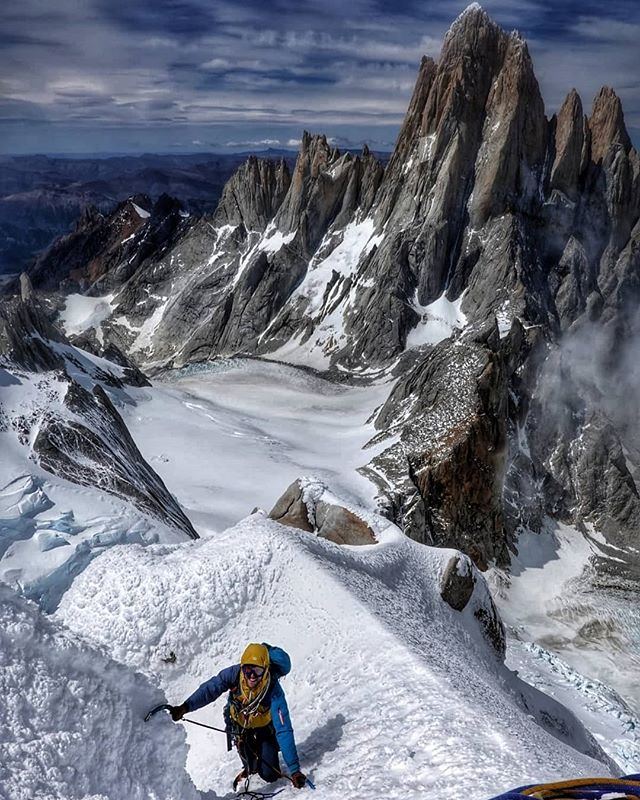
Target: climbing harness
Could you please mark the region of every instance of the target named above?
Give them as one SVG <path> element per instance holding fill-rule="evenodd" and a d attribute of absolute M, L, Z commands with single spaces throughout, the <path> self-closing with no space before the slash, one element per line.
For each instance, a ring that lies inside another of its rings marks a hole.
<path fill-rule="evenodd" d="M 283 788 L 271 793 L 254 791 L 250 790 L 249 786 L 251 775 L 247 774 L 244 790 L 236 795 L 239 797 L 247 797 L 251 800 L 259 800 L 262 798 L 271 798 L 285 790 Z M 248 748 L 251 754 L 257 759 L 261 761 L 275 773 L 281 777 L 293 783 L 292 778 L 264 759 L 249 746 L 248 742 L 243 742 L 244 746 Z M 222 729 L 184 717 L 180 721 L 225 734 L 229 743 L 230 733 L 229 729 Z M 168 704 L 162 704 L 151 709 L 144 718 L 145 723 L 161 710 L 167 710 L 169 713 L 172 707 Z M 316 788 L 312 781 L 307 776 L 305 784 L 314 791 Z M 234 732 L 230 737 L 236 740 L 236 746 L 241 737 L 240 733 Z"/>

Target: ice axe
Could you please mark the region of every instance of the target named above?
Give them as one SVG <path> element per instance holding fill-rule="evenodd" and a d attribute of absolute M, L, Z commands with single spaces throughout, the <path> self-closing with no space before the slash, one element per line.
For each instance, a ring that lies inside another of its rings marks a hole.
<path fill-rule="evenodd" d="M 162 704 L 153 708 L 148 712 L 144 718 L 144 721 L 147 722 L 157 713 L 163 710 L 170 711 L 171 707 L 169 704 Z"/>

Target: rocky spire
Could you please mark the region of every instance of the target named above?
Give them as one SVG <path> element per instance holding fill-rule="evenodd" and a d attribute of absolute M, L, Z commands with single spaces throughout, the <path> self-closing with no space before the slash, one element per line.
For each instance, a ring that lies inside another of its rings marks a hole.
<path fill-rule="evenodd" d="M 34 296 L 34 292 L 30 277 L 27 273 L 23 272 L 20 276 L 20 280 L 21 298 L 24 303 L 28 303 Z"/>
<path fill-rule="evenodd" d="M 287 164 L 284 160 L 277 162 L 260 159 L 252 155 L 238 169 L 225 185 L 222 196 L 214 217 L 215 224 L 244 225 L 247 230 L 263 230 L 279 209 L 289 189 L 291 178 Z"/>
<path fill-rule="evenodd" d="M 312 254 L 331 224 L 338 219 L 345 223 L 361 203 L 365 212 L 370 208 L 382 176 L 382 167 L 375 157 L 368 153 L 358 157 L 348 153 L 341 154 L 337 148 L 331 146 L 325 135 L 312 135 L 304 131 L 301 146 L 292 177 L 290 188 L 274 223 L 278 230 L 288 232 L 298 231 L 300 244 L 304 252 Z"/>
<path fill-rule="evenodd" d="M 288 194 L 280 217 L 287 220 L 287 227 L 295 229 L 298 219 L 308 200 L 308 196 L 321 172 L 328 167 L 331 161 L 336 159 L 340 155 L 338 150 L 330 146 L 325 135 L 312 135 L 304 130 L 298 156 L 293 173 L 290 190 Z"/>
<path fill-rule="evenodd" d="M 551 188 L 560 190 L 571 199 L 575 199 L 578 192 L 578 179 L 586 165 L 586 157 L 589 140 L 589 133 L 580 96 L 573 88 L 566 98 L 557 116 L 555 132 L 555 156 L 551 171 Z"/>
<path fill-rule="evenodd" d="M 395 173 L 410 157 L 411 151 L 420 135 L 424 111 L 436 70 L 436 63 L 429 57 L 423 55 L 413 93 L 387 170 L 388 174 Z"/>
<path fill-rule="evenodd" d="M 620 146 L 627 152 L 631 149 L 631 142 L 624 121 L 624 117 L 620 100 L 614 91 L 608 87 L 603 87 L 595 98 L 591 116 L 588 121 L 592 139 L 591 144 L 591 158 L 594 163 L 601 162 L 612 144 Z"/>
<path fill-rule="evenodd" d="M 423 136 L 437 131 L 438 135 L 433 152 L 433 157 L 436 161 L 447 146 L 448 141 L 457 131 L 470 127 L 469 139 L 474 139 L 482 127 L 484 106 L 493 81 L 503 61 L 508 43 L 508 35 L 476 4 L 472 4 L 456 20 L 446 35 L 436 75 L 424 111 L 421 130 Z"/>
<path fill-rule="evenodd" d="M 508 39 L 504 60 L 486 102 L 486 115 L 483 128 L 482 143 L 477 159 L 473 199 L 470 209 L 473 225 L 481 226 L 489 216 L 499 215 L 508 210 L 528 210 L 532 198 L 538 194 L 538 186 L 542 173 L 546 148 L 546 122 L 543 103 L 526 43 L 515 31 Z"/>

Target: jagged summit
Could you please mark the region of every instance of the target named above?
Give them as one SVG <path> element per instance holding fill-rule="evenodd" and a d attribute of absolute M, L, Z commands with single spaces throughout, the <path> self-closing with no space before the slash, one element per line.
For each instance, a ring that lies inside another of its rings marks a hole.
<path fill-rule="evenodd" d="M 555 119 L 555 156 L 551 171 L 551 186 L 560 190 L 573 201 L 577 198 L 579 176 L 583 173 L 586 166 L 588 140 L 589 136 L 586 117 L 584 116 L 582 102 L 578 93 L 574 87 L 567 96 Z"/>
<path fill-rule="evenodd" d="M 246 230 L 262 230 L 279 209 L 291 183 L 291 176 L 287 163 L 282 159 L 277 162 L 261 159 L 252 154 L 237 170 L 225 186 L 217 209 L 213 217 L 213 225 L 244 225 Z"/>
<path fill-rule="evenodd" d="M 483 8 L 479 2 L 472 2 L 459 14 L 450 27 L 449 32 L 463 21 L 485 19 L 490 20 L 488 13 Z"/>
<path fill-rule="evenodd" d="M 589 121 L 589 125 L 592 135 L 592 157 L 595 162 L 600 161 L 605 155 L 608 148 L 613 145 L 621 146 L 627 154 L 631 148 L 631 141 L 625 126 L 624 116 L 620 99 L 613 89 L 609 87 L 602 87 L 594 100 L 592 111 Z"/>

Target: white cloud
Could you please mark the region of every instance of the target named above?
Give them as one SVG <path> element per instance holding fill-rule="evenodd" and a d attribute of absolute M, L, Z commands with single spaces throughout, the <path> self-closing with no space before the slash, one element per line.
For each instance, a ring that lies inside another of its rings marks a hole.
<path fill-rule="evenodd" d="M 220 70 L 227 69 L 233 66 L 231 62 L 227 59 L 220 58 L 216 58 L 202 64 L 201 68 L 205 69 L 214 70 Z"/>
<path fill-rule="evenodd" d="M 224 144 L 225 147 L 232 148 L 245 147 L 249 148 L 254 147 L 277 147 L 282 145 L 282 142 L 278 139 L 271 139 L 267 138 L 267 139 L 244 141 L 229 141 Z"/>

